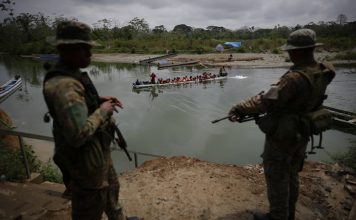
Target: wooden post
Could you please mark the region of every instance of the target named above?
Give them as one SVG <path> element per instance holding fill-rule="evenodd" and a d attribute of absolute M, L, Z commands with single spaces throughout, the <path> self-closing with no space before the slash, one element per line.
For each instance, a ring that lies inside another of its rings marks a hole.
<path fill-rule="evenodd" d="M 23 160 L 25 167 L 27 178 L 29 179 L 31 178 L 31 174 L 29 169 L 27 157 L 25 152 L 23 138 L 20 136 L 18 136 L 20 144 L 21 153 L 23 158 Z"/>

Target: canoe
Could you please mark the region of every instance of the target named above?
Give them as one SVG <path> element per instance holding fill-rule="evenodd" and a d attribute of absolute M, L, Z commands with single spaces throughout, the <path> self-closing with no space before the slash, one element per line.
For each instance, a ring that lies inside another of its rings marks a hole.
<path fill-rule="evenodd" d="M 202 83 L 212 81 L 218 81 L 227 79 L 227 76 L 223 76 L 225 77 L 219 77 L 211 78 L 203 80 L 188 81 L 180 82 L 171 83 L 157 84 L 145 84 L 135 85 L 137 84 L 133 83 L 133 88 L 135 89 L 139 89 L 153 87 L 161 87 L 173 85 L 191 84 L 196 83 Z"/>
<path fill-rule="evenodd" d="M 3 100 L 14 92 L 21 86 L 22 82 L 21 78 L 20 77 L 16 77 L 15 79 L 10 80 L 1 86 L 0 87 L 0 100 Z"/>
<path fill-rule="evenodd" d="M 155 57 L 142 60 L 139 61 L 140 64 L 145 64 L 150 63 L 154 61 L 163 59 L 173 57 L 178 55 L 173 53 L 171 54 L 169 54 Z"/>
<path fill-rule="evenodd" d="M 327 106 L 323 106 L 330 111 L 333 116 L 333 123 L 332 128 L 338 130 L 348 133 L 356 135 L 356 113 L 351 112 L 335 108 Z"/>

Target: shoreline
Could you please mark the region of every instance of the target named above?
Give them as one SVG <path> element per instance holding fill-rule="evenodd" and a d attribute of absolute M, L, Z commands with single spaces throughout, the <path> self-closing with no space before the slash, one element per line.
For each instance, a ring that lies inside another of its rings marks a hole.
<path fill-rule="evenodd" d="M 278 68 L 288 68 L 293 64 L 290 62 L 285 62 L 289 55 L 286 53 L 279 54 L 265 53 L 232 53 L 233 58 L 231 62 L 226 61 L 231 53 L 208 53 L 206 54 L 179 54 L 174 57 L 168 58 L 167 61 L 177 63 L 197 61 L 208 68 L 219 67 L 221 66 L 232 67 L 243 69 L 255 69 Z M 111 63 L 120 63 L 135 64 L 139 65 L 139 60 L 160 56 L 160 54 L 136 54 L 114 53 L 106 53 L 104 54 L 93 54 L 92 59 L 93 62 Z M 41 161 L 46 162 L 53 157 L 54 144 L 50 142 L 31 139 L 26 139 L 25 142 L 33 146 L 34 150 Z M 322 62 L 333 57 L 338 53 L 322 51 L 323 52 L 316 52 L 315 57 L 317 61 Z M 333 64 L 356 64 L 356 60 L 351 61 L 341 60 L 329 62 Z M 151 64 L 156 65 L 156 61 Z"/>
<path fill-rule="evenodd" d="M 228 67 L 251 68 L 288 68 L 293 64 L 289 62 L 288 53 L 277 54 L 267 53 L 232 53 L 232 61 L 228 61 L 229 53 L 208 53 L 206 54 L 178 54 L 177 56 L 165 59 L 168 62 L 177 63 L 181 63 L 197 61 L 201 66 L 210 67 L 217 67 L 224 66 Z M 118 63 L 139 64 L 139 61 L 142 60 L 163 55 L 165 54 L 135 54 L 111 53 L 99 54 L 97 53 L 92 56 L 92 62 L 113 63 Z M 315 59 L 319 62 L 328 62 L 335 65 L 342 64 L 356 64 L 356 60 L 329 60 L 334 58 L 337 53 L 333 52 L 315 52 Z M 158 61 L 152 63 L 153 65 L 157 65 Z"/>

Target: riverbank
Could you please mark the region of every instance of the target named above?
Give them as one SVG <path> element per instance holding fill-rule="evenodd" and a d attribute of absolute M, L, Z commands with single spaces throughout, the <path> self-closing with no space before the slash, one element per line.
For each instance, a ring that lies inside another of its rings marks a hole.
<path fill-rule="evenodd" d="M 213 219 L 226 220 L 230 219 L 253 220 L 252 213 L 257 210 L 267 211 L 268 207 L 263 170 L 261 165 L 240 166 L 217 164 L 186 157 L 173 157 L 156 159 L 146 162 L 136 169 L 122 173 L 119 178 L 121 186 L 120 197 L 120 202 L 124 208 L 124 212 L 129 216 L 138 216 L 144 220 L 157 219 Z M 354 219 L 349 217 L 352 209 L 356 209 L 355 199 L 351 193 L 355 193 L 355 185 L 346 183 L 354 181 L 350 175 L 342 175 L 339 171 L 343 170 L 340 166 L 307 161 L 301 175 L 300 197 L 297 206 L 297 219 L 302 220 L 329 219 Z M 64 187 L 60 185 L 47 183 L 39 184 L 23 183 L 0 183 L 0 218 L 11 218 L 20 216 L 24 219 L 68 219 L 70 215 L 70 202 L 60 197 Z"/>
<path fill-rule="evenodd" d="M 195 61 L 199 62 L 202 66 L 235 66 L 243 68 L 267 68 L 288 67 L 292 65 L 292 63 L 288 62 L 288 54 L 286 53 L 279 54 L 263 53 L 232 53 L 232 60 L 228 62 L 229 55 L 231 54 L 212 53 L 210 54 L 180 54 L 174 57 L 168 58 L 166 62 L 181 63 Z M 93 54 L 92 60 L 95 62 L 124 63 L 139 63 L 140 60 L 161 56 L 159 55 L 145 54 L 147 55 L 139 54 Z M 326 61 L 335 64 L 341 64 L 356 63 L 356 60 L 351 61 L 341 60 L 333 60 L 337 53 L 333 52 L 328 52 L 325 51 L 321 52 L 316 52 L 315 57 L 317 61 L 324 62 Z"/>

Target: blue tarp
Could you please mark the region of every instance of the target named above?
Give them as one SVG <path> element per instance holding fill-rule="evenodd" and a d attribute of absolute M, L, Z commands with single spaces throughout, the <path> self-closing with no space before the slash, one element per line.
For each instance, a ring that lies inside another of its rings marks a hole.
<path fill-rule="evenodd" d="M 241 47 L 241 42 L 225 42 L 224 45 L 230 46 L 236 48 Z"/>

